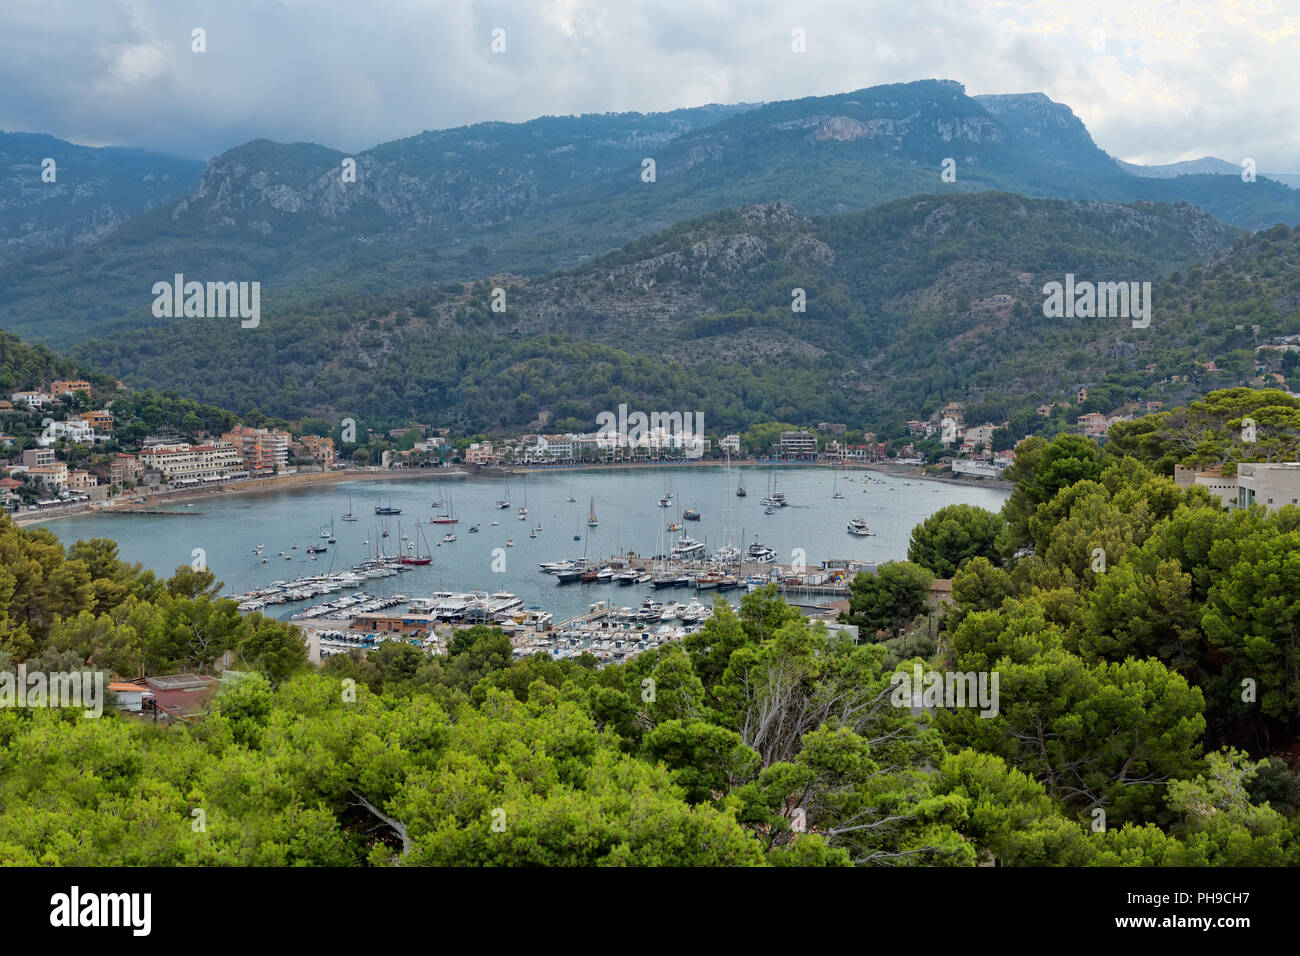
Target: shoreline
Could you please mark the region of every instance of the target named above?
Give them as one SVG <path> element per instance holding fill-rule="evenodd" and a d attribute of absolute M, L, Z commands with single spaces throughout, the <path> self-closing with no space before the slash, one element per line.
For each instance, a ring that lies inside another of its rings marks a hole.
<path fill-rule="evenodd" d="M 403 469 L 383 471 L 344 471 L 273 476 L 203 488 L 189 488 L 143 494 L 123 494 L 101 507 L 88 505 L 79 510 L 54 514 L 37 512 L 11 515 L 11 519 L 17 526 L 27 526 L 70 517 L 121 514 L 148 510 L 160 504 L 210 501 L 239 495 L 353 481 L 404 480 L 435 477 L 452 478 L 468 477 L 469 473 L 459 468 L 431 468 L 427 469 Z"/>
<path fill-rule="evenodd" d="M 534 473 L 586 471 L 610 471 L 627 469 L 714 468 L 727 466 L 725 461 L 700 460 L 671 462 L 626 462 L 573 464 L 539 467 L 505 466 L 467 470 L 463 465 L 445 468 L 342 471 L 273 476 L 203 488 L 189 488 L 143 494 L 124 494 L 101 506 L 90 504 L 76 510 L 57 513 L 20 513 L 9 516 L 15 525 L 22 527 L 72 517 L 102 514 L 120 514 L 147 510 L 161 504 L 195 503 L 246 494 L 356 481 L 397 481 L 423 479 L 462 479 L 525 476 Z M 871 471 L 895 477 L 1006 490 L 1013 489 L 1013 483 L 1000 479 L 972 479 L 960 477 L 928 475 L 918 466 L 892 464 L 888 462 L 833 462 L 754 460 L 730 463 L 737 468 L 804 467 L 850 471 Z"/>
<path fill-rule="evenodd" d="M 868 462 L 846 462 L 766 459 L 732 460 L 729 465 L 736 468 L 807 467 L 849 471 L 871 471 L 896 477 L 932 481 L 976 487 L 987 487 L 1008 491 L 1014 489 L 1014 483 L 1004 479 L 984 478 L 975 479 L 950 475 L 930 475 L 918 466 L 897 464 L 886 461 Z M 564 464 L 541 466 L 503 466 L 492 470 L 492 474 L 523 475 L 539 473 L 654 468 L 674 468 L 725 467 L 728 462 L 721 460 L 694 460 L 661 462 L 606 462 L 582 464 Z"/>

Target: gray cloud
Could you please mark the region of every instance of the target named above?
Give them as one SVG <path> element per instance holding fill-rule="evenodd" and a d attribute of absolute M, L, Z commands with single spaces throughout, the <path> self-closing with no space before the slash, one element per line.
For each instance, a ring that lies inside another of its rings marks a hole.
<path fill-rule="evenodd" d="M 1212 154 L 1234 161 L 1253 155 L 1261 170 L 1300 171 L 1300 121 L 1294 108 L 1300 30 L 1296 17 L 1259 0 L 1181 6 L 1148 0 L 911 0 L 804 0 L 223 0 L 7 0 L 0 17 L 0 128 L 46 132 L 75 142 L 139 146 L 202 158 L 257 137 L 312 141 L 350 151 L 431 129 L 491 120 L 520 121 L 544 114 L 669 109 L 706 103 L 787 99 L 928 77 L 959 79 L 971 93 L 1041 91 L 1075 109 L 1103 148 L 1127 160 L 1162 163 Z M 191 29 L 206 29 L 207 53 L 191 53 Z M 506 53 L 490 52 L 492 28 L 506 29 Z M 807 53 L 791 52 L 791 30 L 807 32 Z"/>

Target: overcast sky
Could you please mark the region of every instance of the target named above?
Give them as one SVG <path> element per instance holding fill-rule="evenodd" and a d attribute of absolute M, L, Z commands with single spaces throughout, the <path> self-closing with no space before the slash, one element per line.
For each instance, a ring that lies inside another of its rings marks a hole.
<path fill-rule="evenodd" d="M 712 102 L 767 101 L 847 91 L 881 83 L 940 77 L 962 81 L 971 94 L 1041 91 L 1075 110 L 1103 149 L 1131 162 L 1161 163 L 1214 155 L 1234 162 L 1252 156 L 1261 171 L 1300 171 L 1300 4 L 1295 0 L 805 0 L 97 0 L 0 0 L 0 129 L 46 132 L 78 143 L 139 146 L 204 159 L 252 138 L 317 142 L 351 152 L 426 130 L 490 120 L 520 121 L 544 114 L 669 109 Z M 205 29 L 207 53 L 191 52 L 192 29 Z M 492 29 L 505 29 L 505 53 L 492 53 Z M 795 28 L 806 31 L 806 53 L 790 50 Z"/>

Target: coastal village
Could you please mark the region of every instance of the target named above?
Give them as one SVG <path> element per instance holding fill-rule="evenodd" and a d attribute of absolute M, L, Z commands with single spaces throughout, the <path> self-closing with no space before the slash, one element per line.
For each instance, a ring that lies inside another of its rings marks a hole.
<path fill-rule="evenodd" d="M 239 424 L 218 431 L 161 429 L 129 441 L 122 437 L 113 397 L 129 391 L 123 383 L 108 391 L 80 378 L 35 383 L 0 400 L 0 506 L 20 522 L 96 508 L 139 506 L 192 492 L 291 480 L 296 476 L 362 477 L 452 465 L 471 470 L 556 468 L 694 461 L 745 461 L 887 466 L 935 477 L 998 479 L 1015 460 L 1014 446 L 1028 435 L 1012 433 L 1007 422 L 967 422 L 964 402 L 948 402 L 925 419 L 906 421 L 905 434 L 891 439 L 841 423 L 821 422 L 801 428 L 755 426 L 747 433 L 693 434 L 677 412 L 632 437 L 620 431 L 546 432 L 549 415 L 543 412 L 531 431 L 513 436 L 456 436 L 447 428 L 417 423 L 380 432 L 365 428 L 348 444 L 283 423 L 282 427 Z M 1106 414 L 1092 410 L 1074 416 L 1073 431 L 1104 442 L 1111 425 L 1160 411 L 1162 401 L 1129 403 Z M 1212 469 L 1178 480 L 1205 485 L 1234 502 L 1250 497 L 1252 489 L 1230 489 Z M 1045 421 L 1065 409 L 1087 407 L 1088 386 L 1079 386 L 1065 403 L 1041 403 L 1036 411 Z M 1260 501 L 1296 497 L 1279 491 L 1260 496 Z M 1290 474 L 1267 465 L 1258 472 L 1276 476 Z"/>

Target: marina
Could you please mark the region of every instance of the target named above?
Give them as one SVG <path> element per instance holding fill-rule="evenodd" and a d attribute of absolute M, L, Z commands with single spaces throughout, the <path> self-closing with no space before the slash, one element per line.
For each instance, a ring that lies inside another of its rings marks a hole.
<path fill-rule="evenodd" d="M 500 471 L 467 477 L 433 471 L 427 478 L 330 484 L 212 499 L 185 513 L 192 520 L 174 523 L 169 515 L 86 514 L 52 520 L 45 526 L 65 544 L 94 537 L 115 539 L 120 557 L 168 577 L 191 562 L 193 548 L 204 548 L 208 567 L 242 609 L 341 631 L 338 612 L 391 613 L 441 592 L 517 595 L 525 611 L 536 608 L 561 622 L 582 618 L 598 600 L 638 609 L 645 598 L 710 606 L 717 597 L 736 603 L 750 587 L 776 580 L 784 588 L 843 588 L 848 573 L 832 565 L 849 561 L 862 569 L 905 557 L 912 528 L 945 504 L 967 503 L 998 510 L 1008 492 L 994 488 L 938 482 L 832 468 L 745 466 L 728 468 L 643 468 L 510 475 L 508 491 Z M 365 600 L 407 599 L 378 610 L 340 604 L 316 614 L 317 606 L 364 595 Z M 780 494 L 785 503 L 766 516 L 757 490 Z M 528 529 L 494 518 L 527 506 Z M 870 537 L 845 531 L 856 517 L 869 524 Z M 458 523 L 429 527 L 430 517 L 456 518 Z M 736 496 L 741 483 L 756 489 L 755 495 Z M 699 514 L 687 524 L 680 519 L 686 509 Z M 334 544 L 320 535 L 333 523 Z M 377 506 L 400 514 L 370 515 Z M 674 617 L 672 628 L 693 626 Z M 834 500 L 832 488 L 850 494 Z M 682 530 L 666 531 L 671 520 Z"/>

